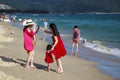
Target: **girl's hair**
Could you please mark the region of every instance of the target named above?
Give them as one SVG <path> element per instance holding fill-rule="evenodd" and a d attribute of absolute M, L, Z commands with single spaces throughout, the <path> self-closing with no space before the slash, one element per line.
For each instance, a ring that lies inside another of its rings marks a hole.
<path fill-rule="evenodd" d="M 78 28 L 79 27 L 75 25 L 74 28 Z"/>
<path fill-rule="evenodd" d="M 52 29 L 54 36 L 59 36 L 60 35 L 58 30 L 55 24 L 53 23 L 51 23 L 49 27 Z"/>
<path fill-rule="evenodd" d="M 52 45 L 50 44 L 48 44 L 46 48 L 46 50 L 51 50 L 52 49 Z"/>
<path fill-rule="evenodd" d="M 33 27 L 30 25 L 26 26 L 24 26 L 23 31 L 24 31 L 29 27 Z"/>
<path fill-rule="evenodd" d="M 30 26 L 25 26 L 24 25 L 23 32 L 25 32 L 25 30 Z"/>

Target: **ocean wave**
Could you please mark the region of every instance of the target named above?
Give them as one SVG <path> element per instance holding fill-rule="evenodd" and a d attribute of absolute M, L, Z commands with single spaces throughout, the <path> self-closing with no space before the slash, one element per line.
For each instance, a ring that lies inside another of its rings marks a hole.
<path fill-rule="evenodd" d="M 59 34 L 63 37 L 71 37 L 71 35 L 67 34 Z"/>
<path fill-rule="evenodd" d="M 120 57 L 120 50 L 117 48 L 109 48 L 101 44 L 102 43 L 98 41 L 95 41 L 91 42 L 86 42 L 84 45 L 84 46 L 92 49 L 92 50 L 99 51 L 100 52 L 109 54 Z"/>
<path fill-rule="evenodd" d="M 118 40 L 111 41 L 109 40 L 108 42 L 116 43 L 120 43 L 120 41 Z"/>
<path fill-rule="evenodd" d="M 117 48 L 110 48 L 103 45 L 102 46 L 102 42 L 98 41 L 94 41 L 90 42 L 86 40 L 88 39 L 81 37 L 80 40 L 81 44 L 82 42 L 84 46 L 96 51 L 103 53 L 111 54 L 112 55 L 120 57 L 120 50 Z M 68 37 L 72 37 L 71 36 L 70 34 L 61 34 L 61 37 L 66 37 L 64 38 Z"/>
<path fill-rule="evenodd" d="M 33 16 L 39 16 L 39 14 L 33 14 Z"/>

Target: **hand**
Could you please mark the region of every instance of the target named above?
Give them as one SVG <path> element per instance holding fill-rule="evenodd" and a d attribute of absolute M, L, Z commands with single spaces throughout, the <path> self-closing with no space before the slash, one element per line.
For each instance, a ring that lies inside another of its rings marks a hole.
<path fill-rule="evenodd" d="M 54 50 L 54 47 L 52 47 L 51 51 Z"/>
<path fill-rule="evenodd" d="M 52 49 L 47 51 L 49 54 L 50 51 L 54 50 L 54 47 L 52 47 Z"/>
<path fill-rule="evenodd" d="M 33 26 L 36 27 L 37 25 L 35 22 Z"/>
<path fill-rule="evenodd" d="M 41 27 L 40 28 L 41 31 L 45 31 L 45 29 Z"/>
<path fill-rule="evenodd" d="M 49 50 L 46 52 L 49 53 L 51 51 Z"/>

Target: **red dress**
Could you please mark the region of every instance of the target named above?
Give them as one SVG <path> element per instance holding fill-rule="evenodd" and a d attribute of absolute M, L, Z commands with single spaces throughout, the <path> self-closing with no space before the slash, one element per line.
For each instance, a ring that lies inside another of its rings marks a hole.
<path fill-rule="evenodd" d="M 52 55 L 50 53 L 46 52 L 45 61 L 47 63 L 53 63 L 54 62 L 53 59 Z"/>
<path fill-rule="evenodd" d="M 60 36 L 57 36 L 58 42 L 54 49 L 54 51 L 53 49 L 50 53 L 54 55 L 56 59 L 58 59 L 66 55 L 66 50 L 64 46 L 63 42 Z M 55 42 L 55 40 L 53 36 L 52 35 L 53 45 Z"/>

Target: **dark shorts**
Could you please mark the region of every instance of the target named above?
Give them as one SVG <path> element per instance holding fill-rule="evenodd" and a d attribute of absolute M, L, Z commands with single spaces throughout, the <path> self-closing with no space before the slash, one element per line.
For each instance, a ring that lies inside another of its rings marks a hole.
<path fill-rule="evenodd" d="M 79 43 L 79 41 L 77 40 L 73 40 L 74 43 Z"/>

